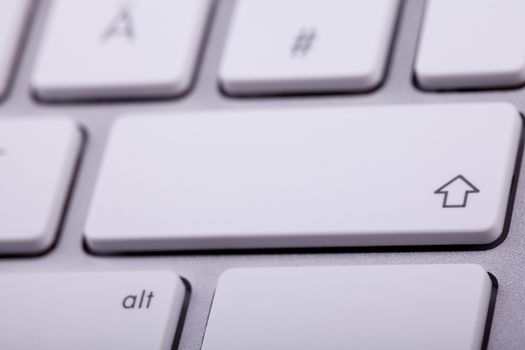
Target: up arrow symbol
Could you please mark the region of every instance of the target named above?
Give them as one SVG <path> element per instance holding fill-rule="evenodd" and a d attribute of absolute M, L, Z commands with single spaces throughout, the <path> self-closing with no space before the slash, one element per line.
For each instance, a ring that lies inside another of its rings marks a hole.
<path fill-rule="evenodd" d="M 474 193 L 478 193 L 481 191 L 476 187 L 462 175 L 458 175 L 439 188 L 433 193 L 440 194 L 444 195 L 443 200 L 442 208 L 463 208 L 467 206 L 467 202 L 469 194 Z"/>

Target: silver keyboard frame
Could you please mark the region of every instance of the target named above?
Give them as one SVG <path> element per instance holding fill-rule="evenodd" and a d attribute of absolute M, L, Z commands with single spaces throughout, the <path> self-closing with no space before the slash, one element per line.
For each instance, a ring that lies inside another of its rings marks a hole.
<path fill-rule="evenodd" d="M 434 249 L 423 248 L 270 250 L 179 253 L 175 252 L 139 255 L 97 256 L 85 250 L 82 234 L 87 212 L 109 129 L 115 117 L 126 113 L 173 112 L 191 110 L 238 110 L 283 107 L 334 106 L 499 101 L 511 102 L 521 111 L 525 111 L 525 88 L 498 90 L 436 93 L 420 91 L 413 82 L 413 66 L 424 5 L 424 0 L 404 0 L 400 13 L 400 18 L 385 81 L 378 89 L 370 93 L 252 98 L 231 98 L 221 93 L 217 80 L 217 72 L 227 33 L 230 15 L 234 4 L 234 0 L 218 0 L 211 18 L 209 30 L 203 49 L 194 84 L 189 93 L 178 99 L 73 103 L 45 103 L 37 101 L 30 93 L 30 78 L 46 21 L 50 0 L 42 0 L 37 3 L 8 96 L 0 104 L 0 116 L 38 116 L 63 115 L 72 117 L 80 123 L 86 132 L 84 151 L 66 209 L 60 233 L 55 246 L 48 253 L 34 257 L 0 257 L 0 273 L 13 272 L 152 270 L 164 269 L 172 270 L 186 279 L 192 287 L 188 308 L 178 343 L 181 350 L 200 350 L 215 287 L 221 272 L 233 267 L 392 264 L 475 263 L 482 265 L 498 279 L 499 286 L 488 348 L 496 350 L 525 348 L 525 234 L 525 176 L 521 177 L 517 186 L 508 235 L 502 243 L 491 249 L 464 250 L 458 247 Z"/>

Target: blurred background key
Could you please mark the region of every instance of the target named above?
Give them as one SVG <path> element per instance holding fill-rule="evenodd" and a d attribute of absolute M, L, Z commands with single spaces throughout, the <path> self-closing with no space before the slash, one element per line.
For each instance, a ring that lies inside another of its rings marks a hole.
<path fill-rule="evenodd" d="M 228 94 L 241 95 L 344 91 L 366 91 L 377 87 L 383 79 L 400 1 L 387 0 L 365 1 L 330 0 L 321 1 L 311 0 L 266 0 L 264 1 L 239 1 L 233 15 L 219 76 L 223 88 Z"/>
<path fill-rule="evenodd" d="M 0 3 L 0 99 L 4 96 L 7 91 L 9 80 L 12 74 L 15 59 L 18 47 L 21 43 L 21 39 L 24 29 L 24 25 L 32 3 L 32 0 L 2 0 Z"/>
<path fill-rule="evenodd" d="M 207 0 L 184 1 L 160 0 L 135 1 L 105 0 L 78 1 L 72 0 L 57 0 L 52 5 L 32 82 L 32 87 L 37 96 L 44 100 L 66 100 L 146 97 L 167 97 L 179 95 L 187 91 L 191 83 L 211 1 Z"/>
<path fill-rule="evenodd" d="M 427 4 L 422 29 L 415 69 L 416 78 L 421 88 L 434 90 L 484 89 L 514 87 L 525 83 L 525 37 L 522 32 L 522 18 L 525 11 L 525 0 L 505 0 L 501 1 L 485 0 L 429 0 Z"/>

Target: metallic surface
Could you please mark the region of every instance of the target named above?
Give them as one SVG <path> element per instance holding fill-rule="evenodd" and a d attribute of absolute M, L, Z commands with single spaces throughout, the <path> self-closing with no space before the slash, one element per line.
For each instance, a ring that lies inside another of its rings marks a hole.
<path fill-rule="evenodd" d="M 445 263 L 479 263 L 497 278 L 499 287 L 488 349 L 521 349 L 525 347 L 525 238 L 525 176 L 521 177 L 516 194 L 509 234 L 501 244 L 491 249 L 471 250 L 437 250 L 418 248 L 312 250 L 285 250 L 208 253 L 173 253 L 125 256 L 95 256 L 84 249 L 82 234 L 88 207 L 109 128 L 114 118 L 124 113 L 175 112 L 180 110 L 259 109 L 274 107 L 342 106 L 359 105 L 493 101 L 506 101 L 514 104 L 521 112 L 525 111 L 525 92 L 524 88 L 490 91 L 436 93 L 419 91 L 412 82 L 412 70 L 424 5 L 423 0 L 406 0 L 403 5 L 388 71 L 384 84 L 372 93 L 356 94 L 290 97 L 252 98 L 229 98 L 222 94 L 217 85 L 217 72 L 233 4 L 230 0 L 218 1 L 213 15 L 194 86 L 188 94 L 178 99 L 150 101 L 52 104 L 39 102 L 31 95 L 29 82 L 46 17 L 49 1 L 45 0 L 38 3 L 10 92 L 0 104 L 0 116 L 28 116 L 65 115 L 77 119 L 86 131 L 85 148 L 57 244 L 51 251 L 39 257 L 0 257 L 0 272 L 31 271 L 80 271 L 169 269 L 184 277 L 191 286 L 191 294 L 186 318 L 180 341 L 180 350 L 198 350 L 200 346 L 215 287 L 220 273 L 231 267 L 268 266 Z"/>

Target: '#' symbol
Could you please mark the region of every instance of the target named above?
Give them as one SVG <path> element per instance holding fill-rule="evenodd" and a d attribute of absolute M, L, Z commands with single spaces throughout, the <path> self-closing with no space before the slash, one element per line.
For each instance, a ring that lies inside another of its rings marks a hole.
<path fill-rule="evenodd" d="M 292 46 L 291 53 L 294 57 L 300 54 L 303 56 L 307 54 L 311 48 L 313 44 L 316 37 L 316 33 L 315 29 L 307 29 L 309 30 L 302 29 L 296 37 Z"/>
<path fill-rule="evenodd" d="M 481 191 L 476 187 L 464 177 L 462 175 L 458 175 L 439 188 L 433 193 L 440 194 L 444 195 L 442 206 L 444 208 L 465 208 L 467 205 L 468 195 L 474 193 L 478 193 Z"/>

